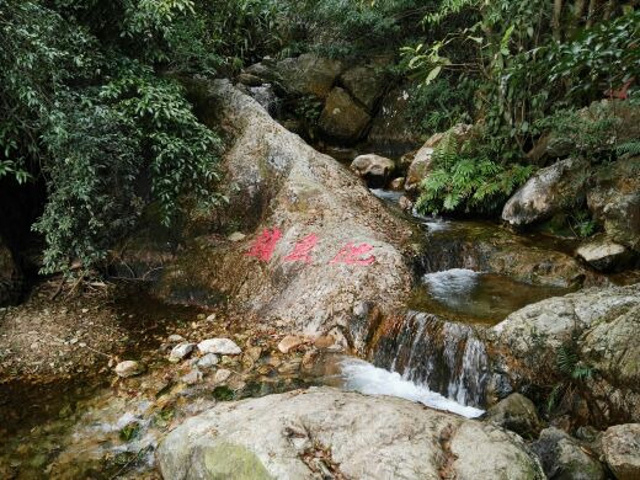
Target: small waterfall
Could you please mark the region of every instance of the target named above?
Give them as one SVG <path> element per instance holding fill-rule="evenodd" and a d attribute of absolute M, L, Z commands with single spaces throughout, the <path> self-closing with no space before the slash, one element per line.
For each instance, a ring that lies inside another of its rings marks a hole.
<path fill-rule="evenodd" d="M 372 358 L 375 365 L 400 373 L 404 379 L 427 386 L 432 390 L 440 393 L 462 404 L 480 407 L 484 407 L 486 386 L 489 378 L 489 365 L 487 352 L 484 344 L 478 336 L 474 327 L 466 324 L 445 321 L 432 314 L 415 312 L 410 312 L 403 321 L 390 325 L 382 325 L 384 333 L 373 348 Z"/>
<path fill-rule="evenodd" d="M 265 84 L 261 86 L 251 87 L 247 89 L 250 96 L 256 100 L 271 116 L 275 117 L 278 113 L 279 104 L 277 95 L 275 93 L 271 84 Z"/>

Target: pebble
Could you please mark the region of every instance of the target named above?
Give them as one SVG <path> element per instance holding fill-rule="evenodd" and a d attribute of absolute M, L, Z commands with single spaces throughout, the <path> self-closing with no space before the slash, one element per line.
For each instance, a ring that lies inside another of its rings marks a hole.
<path fill-rule="evenodd" d="M 278 345 L 279 351 L 283 353 L 288 353 L 292 350 L 305 343 L 305 339 L 303 337 L 291 335 L 288 335 L 282 339 Z"/>
<path fill-rule="evenodd" d="M 214 378 L 214 382 L 217 383 L 223 383 L 227 381 L 233 373 L 230 370 L 226 369 L 219 369 L 215 374 Z"/>
<path fill-rule="evenodd" d="M 233 242 L 238 242 L 244 240 L 246 237 L 246 235 L 240 232 L 235 232 L 230 235 L 229 235 L 228 239 Z"/>
<path fill-rule="evenodd" d="M 316 339 L 314 343 L 314 346 L 319 349 L 327 349 L 331 347 L 335 344 L 336 340 L 332 335 L 327 335 L 325 336 L 321 336 Z"/>
<path fill-rule="evenodd" d="M 182 377 L 181 376 L 181 381 L 186 384 L 189 385 L 194 385 L 202 381 L 203 377 L 203 374 L 197 369 L 193 369 L 192 371 Z"/>
<path fill-rule="evenodd" d="M 198 346 L 199 351 L 203 354 L 211 353 L 221 355 L 238 355 L 242 353 L 241 348 L 236 343 L 229 339 L 225 338 L 215 338 L 211 339 L 207 339 L 199 343 Z"/>
<path fill-rule="evenodd" d="M 177 363 L 181 360 L 186 358 L 195 348 L 195 344 L 187 342 L 182 342 L 174 347 L 171 352 L 169 357 L 169 361 L 173 363 Z"/>
<path fill-rule="evenodd" d="M 198 367 L 203 369 L 207 369 L 211 368 L 216 365 L 219 361 L 219 357 L 213 353 L 209 353 L 200 358 L 197 363 Z"/>
<path fill-rule="evenodd" d="M 180 335 L 176 334 L 172 334 L 174 335 L 170 335 L 167 340 L 170 343 L 180 343 L 186 341 L 186 339 Z"/>
<path fill-rule="evenodd" d="M 118 363 L 115 368 L 115 372 L 119 377 L 123 378 L 127 378 L 139 375 L 145 371 L 144 365 L 139 362 L 135 361 L 128 360 Z"/>

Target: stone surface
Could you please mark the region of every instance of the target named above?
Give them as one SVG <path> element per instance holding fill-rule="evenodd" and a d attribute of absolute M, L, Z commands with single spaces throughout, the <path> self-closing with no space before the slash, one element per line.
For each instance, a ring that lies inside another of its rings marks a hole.
<path fill-rule="evenodd" d="M 218 384 L 226 382 L 230 377 L 231 377 L 232 373 L 230 370 L 226 369 L 220 369 L 218 370 L 217 370 L 214 376 L 214 383 Z"/>
<path fill-rule="evenodd" d="M 636 423 L 634 424 L 624 424 L 611 427 L 606 431 L 602 441 L 606 462 L 611 469 L 618 480 L 637 480 L 640 476 L 640 424 Z"/>
<path fill-rule="evenodd" d="M 516 390 L 523 384 L 532 385 L 548 385 L 549 378 L 555 378 L 559 381 L 557 366 L 557 356 L 560 348 L 570 342 L 576 341 L 580 362 L 596 369 L 598 375 L 586 381 L 591 401 L 598 403 L 590 408 L 591 412 L 602 412 L 603 418 L 593 419 L 600 422 L 609 422 L 616 419 L 624 421 L 639 421 L 640 412 L 640 283 L 632 286 L 588 289 L 561 297 L 551 298 L 528 306 L 510 315 L 501 323 L 489 330 L 488 335 L 494 354 L 494 368 L 503 372 Z"/>
<path fill-rule="evenodd" d="M 608 239 L 604 238 L 592 240 L 580 246 L 576 251 L 577 256 L 597 270 L 607 272 L 625 269 L 631 260 L 631 254 L 627 248 Z"/>
<path fill-rule="evenodd" d="M 630 157 L 632 158 L 621 159 L 611 164 L 606 164 L 597 171 L 593 181 L 594 185 L 589 190 L 587 197 L 588 206 L 594 218 L 602 223 L 607 234 L 612 240 L 640 253 L 640 157 Z"/>
<path fill-rule="evenodd" d="M 358 141 L 362 136 L 370 122 L 371 118 L 367 111 L 357 104 L 351 97 L 346 90 L 337 87 L 332 90 L 327 99 L 325 105 L 318 122 L 319 129 L 323 135 L 333 140 L 350 143 Z"/>
<path fill-rule="evenodd" d="M 188 373 L 183 376 L 182 376 L 180 380 L 184 383 L 188 385 L 194 385 L 201 382 L 203 378 L 203 374 L 196 368 L 194 368 Z"/>
<path fill-rule="evenodd" d="M 212 353 L 208 353 L 199 359 L 197 363 L 198 367 L 204 370 L 209 369 L 213 367 L 219 363 L 219 357 Z"/>
<path fill-rule="evenodd" d="M 606 479 L 604 470 L 601 464 L 593 455 L 589 455 L 577 442 L 564 432 L 555 428 L 547 428 L 541 432 L 539 439 L 532 444 L 532 449 L 539 457 L 548 479 L 569 480 L 602 480 Z"/>
<path fill-rule="evenodd" d="M 283 334 L 291 333 L 315 336 L 325 334 L 338 325 L 346 327 L 353 316 L 353 307 L 362 300 L 375 301 L 385 313 L 401 310 L 410 292 L 412 277 L 404 257 L 412 231 L 411 225 L 391 214 L 368 190 L 363 184 L 335 160 L 316 151 L 278 124 L 253 100 L 224 81 L 191 85 L 201 118 L 213 125 L 222 125 L 235 141 L 224 157 L 223 166 L 226 172 L 228 205 L 203 216 L 193 217 L 188 228 L 200 235 L 190 238 L 174 263 L 166 269 L 154 293 L 171 302 L 214 304 L 226 300 L 247 315 L 256 315 L 265 321 L 282 323 Z M 238 242 L 212 241 L 211 226 L 227 224 L 246 233 L 248 238 Z M 260 258 L 250 254 L 258 243 L 273 235 L 280 238 Z M 305 244 L 309 255 L 289 256 L 296 250 L 300 253 Z"/>
<path fill-rule="evenodd" d="M 195 344 L 186 341 L 180 343 L 173 348 L 170 353 L 169 357 L 169 361 L 173 363 L 177 363 L 182 360 L 189 356 L 194 349 L 195 348 Z"/>
<path fill-rule="evenodd" d="M 200 353 L 205 354 L 230 355 L 238 355 L 242 353 L 241 348 L 232 340 L 225 338 L 214 338 L 204 340 L 198 343 L 197 347 Z"/>
<path fill-rule="evenodd" d="M 372 122 L 370 131 L 367 138 L 370 143 L 375 145 L 379 144 L 384 145 L 392 144 L 399 145 L 416 146 L 420 144 L 420 134 L 415 126 L 416 122 L 411 117 L 409 113 L 409 101 L 411 94 L 408 88 L 399 87 L 392 90 L 383 97 L 379 110 Z"/>
<path fill-rule="evenodd" d="M 344 68 L 342 63 L 338 61 L 326 58 L 320 57 L 314 54 L 304 54 L 296 58 L 291 58 L 285 59 L 277 63 L 275 69 L 283 86 L 289 95 L 300 96 L 307 96 L 311 95 L 323 99 L 327 97 L 338 77 Z"/>
<path fill-rule="evenodd" d="M 279 351 L 286 354 L 295 349 L 299 346 L 304 344 L 306 340 L 304 337 L 292 335 L 288 335 L 279 342 L 278 347 Z"/>
<path fill-rule="evenodd" d="M 233 472 L 251 468 L 257 472 L 258 478 L 276 478 L 282 480 L 301 480 L 318 478 L 311 468 L 320 456 L 326 459 L 324 465 L 345 478 L 371 479 L 439 480 L 444 470 L 461 480 L 487 478 L 518 480 L 535 480 L 544 478 L 539 462 L 527 453 L 524 443 L 517 437 L 496 427 L 425 408 L 418 404 L 391 397 L 372 397 L 325 388 L 305 390 L 230 403 L 222 403 L 205 413 L 188 420 L 169 434 L 159 447 L 157 457 L 162 475 L 166 480 L 186 480 L 212 477 L 214 471 Z"/>
<path fill-rule="evenodd" d="M 588 162 L 571 158 L 559 162 L 538 172 L 523 185 L 508 201 L 503 208 L 502 219 L 512 225 L 517 226 L 527 225 L 545 220 L 565 209 L 570 209 L 575 205 L 579 204 L 585 195 L 585 183 L 590 173 L 590 167 Z"/>
<path fill-rule="evenodd" d="M 243 241 L 246 237 L 246 235 L 240 232 L 235 232 L 230 235 L 229 235 L 228 239 L 233 242 L 238 242 Z"/>
<path fill-rule="evenodd" d="M 385 75 L 372 66 L 357 66 L 346 71 L 341 77 L 341 82 L 344 87 L 351 95 L 355 99 L 363 105 L 371 114 L 378 102 L 384 93 L 387 82 Z"/>
<path fill-rule="evenodd" d="M 117 375 L 121 378 L 128 378 L 142 374 L 145 370 L 144 365 L 139 362 L 135 361 L 127 360 L 129 361 L 123 361 L 117 364 L 114 370 Z"/>
<path fill-rule="evenodd" d="M 366 154 L 356 157 L 353 161 L 350 167 L 357 175 L 365 179 L 369 185 L 373 187 L 378 186 L 384 186 L 389 177 L 395 169 L 395 162 L 392 160 L 382 156 L 374 154 Z"/>
<path fill-rule="evenodd" d="M 540 420 L 535 406 L 531 400 L 518 393 L 513 393 L 488 410 L 482 420 L 498 425 L 503 428 L 514 432 L 527 439 L 536 438 L 541 428 L 542 424 Z"/>

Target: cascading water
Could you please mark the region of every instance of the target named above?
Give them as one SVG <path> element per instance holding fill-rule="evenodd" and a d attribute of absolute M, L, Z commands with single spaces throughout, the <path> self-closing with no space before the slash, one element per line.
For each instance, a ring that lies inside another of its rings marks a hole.
<path fill-rule="evenodd" d="M 487 381 L 489 377 L 488 358 L 484 344 L 478 337 L 473 326 L 445 321 L 432 314 L 416 312 L 410 312 L 402 322 L 396 325 L 381 338 L 374 349 L 373 360 L 375 365 L 400 373 L 405 380 L 424 385 L 464 405 L 483 406 Z"/>

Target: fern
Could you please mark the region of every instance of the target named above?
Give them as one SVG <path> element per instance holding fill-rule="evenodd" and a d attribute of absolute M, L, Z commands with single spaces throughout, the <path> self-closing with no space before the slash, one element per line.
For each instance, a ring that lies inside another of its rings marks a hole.
<path fill-rule="evenodd" d="M 620 156 L 624 155 L 635 156 L 640 156 L 640 140 L 633 140 L 621 144 L 616 147 L 616 153 Z"/>

